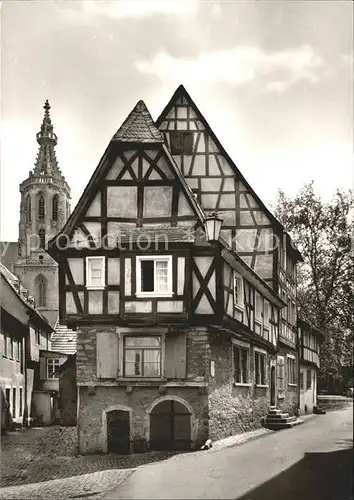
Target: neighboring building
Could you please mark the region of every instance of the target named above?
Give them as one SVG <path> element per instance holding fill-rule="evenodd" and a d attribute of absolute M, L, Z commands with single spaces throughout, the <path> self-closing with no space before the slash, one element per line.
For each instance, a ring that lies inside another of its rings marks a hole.
<path fill-rule="evenodd" d="M 279 405 L 293 414 L 298 410 L 297 385 L 296 316 L 292 301 L 296 301 L 296 264 L 301 257 L 282 227 L 254 192 L 225 151 L 185 89 L 179 87 L 155 125 L 144 103 L 139 102 L 113 137 L 73 213 L 56 239 L 49 241 L 48 252 L 59 263 L 60 321 L 77 330 L 78 435 L 80 452 L 139 451 L 149 448 L 196 448 L 208 437 L 216 439 L 259 426 L 270 405 Z M 284 246 L 274 245 L 275 236 Z"/>
<path fill-rule="evenodd" d="M 299 319 L 298 322 L 298 331 L 300 358 L 300 379 L 299 383 L 300 399 L 299 397 L 300 404 L 299 408 L 301 414 L 312 413 L 315 407 L 317 407 L 317 378 L 320 365 L 320 349 L 321 345 L 325 339 L 325 335 L 322 331 L 303 320 Z"/>
<path fill-rule="evenodd" d="M 44 318 L 33 306 L 33 300 L 28 294 L 27 290 L 21 286 L 16 277 L 0 263 L 1 295 L 1 308 L 0 323 L 1 331 L 0 340 L 1 348 L 0 371 L 1 397 L 6 406 L 2 406 L 1 429 L 10 429 L 15 424 L 23 425 L 31 422 L 32 414 L 33 386 L 34 372 L 39 364 L 39 344 L 42 338 L 48 340 L 53 330 Z"/>

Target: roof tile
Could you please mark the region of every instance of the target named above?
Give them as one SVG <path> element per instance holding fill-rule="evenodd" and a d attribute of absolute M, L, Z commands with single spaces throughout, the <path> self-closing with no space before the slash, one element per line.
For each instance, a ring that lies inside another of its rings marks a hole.
<path fill-rule="evenodd" d="M 111 141 L 128 142 L 163 143 L 164 141 L 162 134 L 157 128 L 144 102 L 140 100 L 128 116 L 114 136 Z"/>

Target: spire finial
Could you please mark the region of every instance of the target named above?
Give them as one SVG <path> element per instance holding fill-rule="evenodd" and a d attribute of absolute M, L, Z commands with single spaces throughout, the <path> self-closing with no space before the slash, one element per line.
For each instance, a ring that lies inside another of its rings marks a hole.
<path fill-rule="evenodd" d="M 47 98 L 43 107 L 47 113 L 49 111 L 51 107 L 48 100 Z"/>

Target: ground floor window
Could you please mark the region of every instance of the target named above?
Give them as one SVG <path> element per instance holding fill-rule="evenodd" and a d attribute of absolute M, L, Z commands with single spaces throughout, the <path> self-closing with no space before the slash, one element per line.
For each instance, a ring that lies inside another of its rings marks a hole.
<path fill-rule="evenodd" d="M 306 378 L 306 389 L 311 389 L 311 384 L 312 374 L 311 369 L 307 369 Z"/>
<path fill-rule="evenodd" d="M 162 338 L 159 336 L 144 337 L 138 336 L 126 336 L 124 339 L 124 376 L 129 377 L 161 377 L 161 358 Z"/>
<path fill-rule="evenodd" d="M 233 345 L 233 352 L 234 374 L 234 383 L 240 383 L 247 384 L 249 381 L 249 351 L 247 348 L 236 345 Z"/>
<path fill-rule="evenodd" d="M 296 373 L 295 358 L 291 357 L 287 357 L 287 367 L 288 379 L 288 383 L 291 384 L 295 385 L 296 383 Z"/>
<path fill-rule="evenodd" d="M 278 356 L 277 359 L 277 386 L 278 392 L 280 392 L 284 391 L 284 357 L 280 356 Z"/>
<path fill-rule="evenodd" d="M 266 383 L 266 355 L 260 352 L 256 351 L 255 352 L 255 371 L 256 385 L 265 385 Z"/>

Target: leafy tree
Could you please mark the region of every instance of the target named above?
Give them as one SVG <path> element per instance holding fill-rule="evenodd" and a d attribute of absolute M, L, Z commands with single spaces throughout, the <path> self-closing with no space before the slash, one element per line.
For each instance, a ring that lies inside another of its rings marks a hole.
<path fill-rule="evenodd" d="M 338 190 L 331 201 L 325 202 L 315 194 L 313 181 L 303 187 L 293 199 L 288 198 L 282 191 L 278 191 L 276 215 L 291 235 L 294 242 L 304 257 L 304 263 L 300 266 L 298 274 L 298 295 L 299 313 L 308 322 L 314 324 L 328 335 L 321 349 L 321 377 L 341 378 L 342 365 L 353 365 L 354 301 L 353 274 L 353 261 L 351 230 L 353 214 L 353 191 Z"/>

